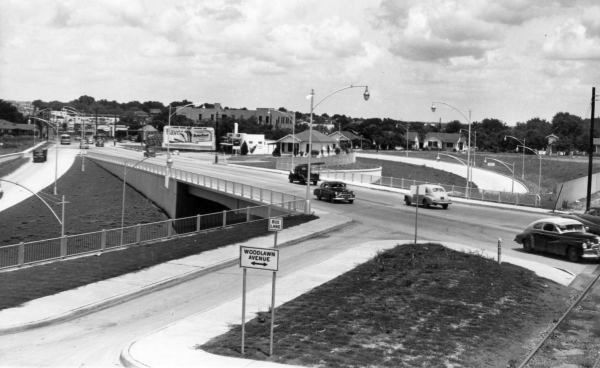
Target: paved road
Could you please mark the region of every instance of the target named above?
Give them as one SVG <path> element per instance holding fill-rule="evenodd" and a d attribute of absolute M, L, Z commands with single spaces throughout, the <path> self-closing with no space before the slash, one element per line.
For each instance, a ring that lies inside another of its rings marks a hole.
<path fill-rule="evenodd" d="M 134 340 L 181 319 L 212 309 L 240 296 L 240 272 L 237 266 L 222 270 L 158 292 L 68 322 L 11 335 L 0 337 L 1 366 L 27 366 L 96 367 L 119 366 L 118 357 L 124 346 Z M 351 249 L 367 241 L 394 239 L 411 239 L 414 235 L 415 207 L 404 206 L 399 193 L 376 191 L 354 186 L 358 198 L 353 205 L 314 201 L 313 206 L 323 211 L 351 216 L 355 222 L 345 229 L 283 249 L 281 253 L 281 276 L 329 258 L 343 250 Z M 504 210 L 454 203 L 449 210 L 419 209 L 418 238 L 422 240 L 441 240 L 471 245 L 494 252 L 498 238 L 503 238 L 505 254 L 546 263 L 573 273 L 583 272 L 595 266 L 590 264 L 574 264 L 560 259 L 522 253 L 512 241 L 515 232 L 541 215 L 522 211 Z M 284 174 L 266 173 L 212 164 L 209 160 L 190 162 L 188 158 L 175 157 L 175 167 L 181 166 L 205 174 L 209 173 L 238 178 L 243 177 L 252 185 L 273 187 L 303 195 L 305 187 L 288 183 Z M 254 289 L 270 283 L 270 274 L 252 273 L 249 289 Z M 141 153 L 117 152 L 121 155 L 133 154 L 141 159 Z M 270 304 L 269 297 L 265 295 L 264 310 Z M 164 163 L 164 157 L 156 157 L 155 161 Z"/>

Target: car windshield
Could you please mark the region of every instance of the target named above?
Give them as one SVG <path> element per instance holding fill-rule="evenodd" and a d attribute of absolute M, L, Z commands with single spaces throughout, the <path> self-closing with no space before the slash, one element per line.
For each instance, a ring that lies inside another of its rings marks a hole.
<path fill-rule="evenodd" d="M 567 225 L 562 225 L 558 226 L 559 228 L 562 233 L 569 232 L 584 232 L 584 226 L 581 224 L 565 224 Z"/>
<path fill-rule="evenodd" d="M 345 188 L 345 184 L 343 183 L 335 183 L 331 184 L 331 186 L 332 188 L 341 189 Z"/>
<path fill-rule="evenodd" d="M 439 187 L 433 187 L 431 188 L 432 192 L 444 192 L 445 190 L 443 188 Z"/>

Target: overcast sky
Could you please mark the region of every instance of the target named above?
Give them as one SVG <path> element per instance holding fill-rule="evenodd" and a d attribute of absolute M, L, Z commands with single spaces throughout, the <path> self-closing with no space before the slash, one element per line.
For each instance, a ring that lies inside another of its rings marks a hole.
<path fill-rule="evenodd" d="M 472 119 L 497 118 L 511 125 L 536 117 L 550 120 L 556 112 L 563 111 L 589 118 L 592 86 L 600 86 L 600 2 L 593 0 L 578 1 L 522 0 L 313 0 L 85 0 L 0 0 L 0 99 L 70 101 L 82 95 L 124 102 L 135 100 L 168 102 L 185 99 L 197 102 L 219 102 L 224 106 L 241 108 L 272 107 L 304 112 L 310 112 L 310 102 L 305 97 L 314 89 L 316 103 L 333 91 L 351 84 L 369 86 L 371 100 L 364 102 L 360 88 L 346 90 L 330 97 L 315 109 L 315 113 L 344 114 L 356 117 L 375 117 L 422 121 L 466 120 L 451 108 L 440 106 L 434 115 L 430 109 L 431 101 L 445 102 L 466 115 L 472 110 Z"/>

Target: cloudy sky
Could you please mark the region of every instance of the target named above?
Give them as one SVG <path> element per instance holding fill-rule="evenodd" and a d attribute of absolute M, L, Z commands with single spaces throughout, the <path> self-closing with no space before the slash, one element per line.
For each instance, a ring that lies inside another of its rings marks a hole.
<path fill-rule="evenodd" d="M 315 113 L 344 114 L 356 117 L 375 117 L 422 121 L 462 119 L 471 109 L 473 119 L 498 118 L 510 125 L 536 117 L 551 119 L 556 112 L 563 111 L 589 118 L 592 87 L 600 87 L 600 3 L 596 0 L 326 0 L 85 0 L 0 0 L 0 98 L 15 100 L 50 100 L 69 101 L 83 95 L 122 102 L 151 100 L 165 103 L 185 99 L 197 102 L 219 102 L 228 107 L 270 107 L 309 112 L 310 104 L 306 97 L 314 88 L 316 103 L 335 90 L 350 85 L 368 85 L 372 98 L 365 103 L 360 88 L 346 90 L 330 97 L 316 108 Z M 431 101 L 442 101 L 452 107 L 441 106 L 434 115 L 430 109 Z"/>

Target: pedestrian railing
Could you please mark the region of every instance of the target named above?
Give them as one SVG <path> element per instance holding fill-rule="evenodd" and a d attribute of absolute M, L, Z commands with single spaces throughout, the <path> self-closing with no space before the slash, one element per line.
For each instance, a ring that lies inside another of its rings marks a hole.
<path fill-rule="evenodd" d="M 434 183 L 410 179 L 389 177 L 350 172 L 340 172 L 333 170 L 321 170 L 320 175 L 321 179 L 328 180 L 339 180 L 351 183 L 369 184 L 386 187 L 409 190 L 411 185 L 428 184 L 438 184 L 445 188 L 450 196 L 486 201 L 526 206 L 539 207 L 541 202 L 540 195 L 528 193 L 519 193 L 485 190 L 477 188 L 443 184 L 444 183 Z"/>
<path fill-rule="evenodd" d="M 187 235 L 260 221 L 273 216 L 292 216 L 303 212 L 297 210 L 299 203 L 284 202 L 275 204 L 241 208 L 239 209 L 143 224 L 136 225 L 62 237 L 9 245 L 0 247 L 0 269 L 12 269 L 27 265 L 37 264 L 88 255 L 100 254 L 104 252 L 122 249 L 144 243 L 176 238 Z M 301 199 L 296 202 L 305 202 Z"/>

